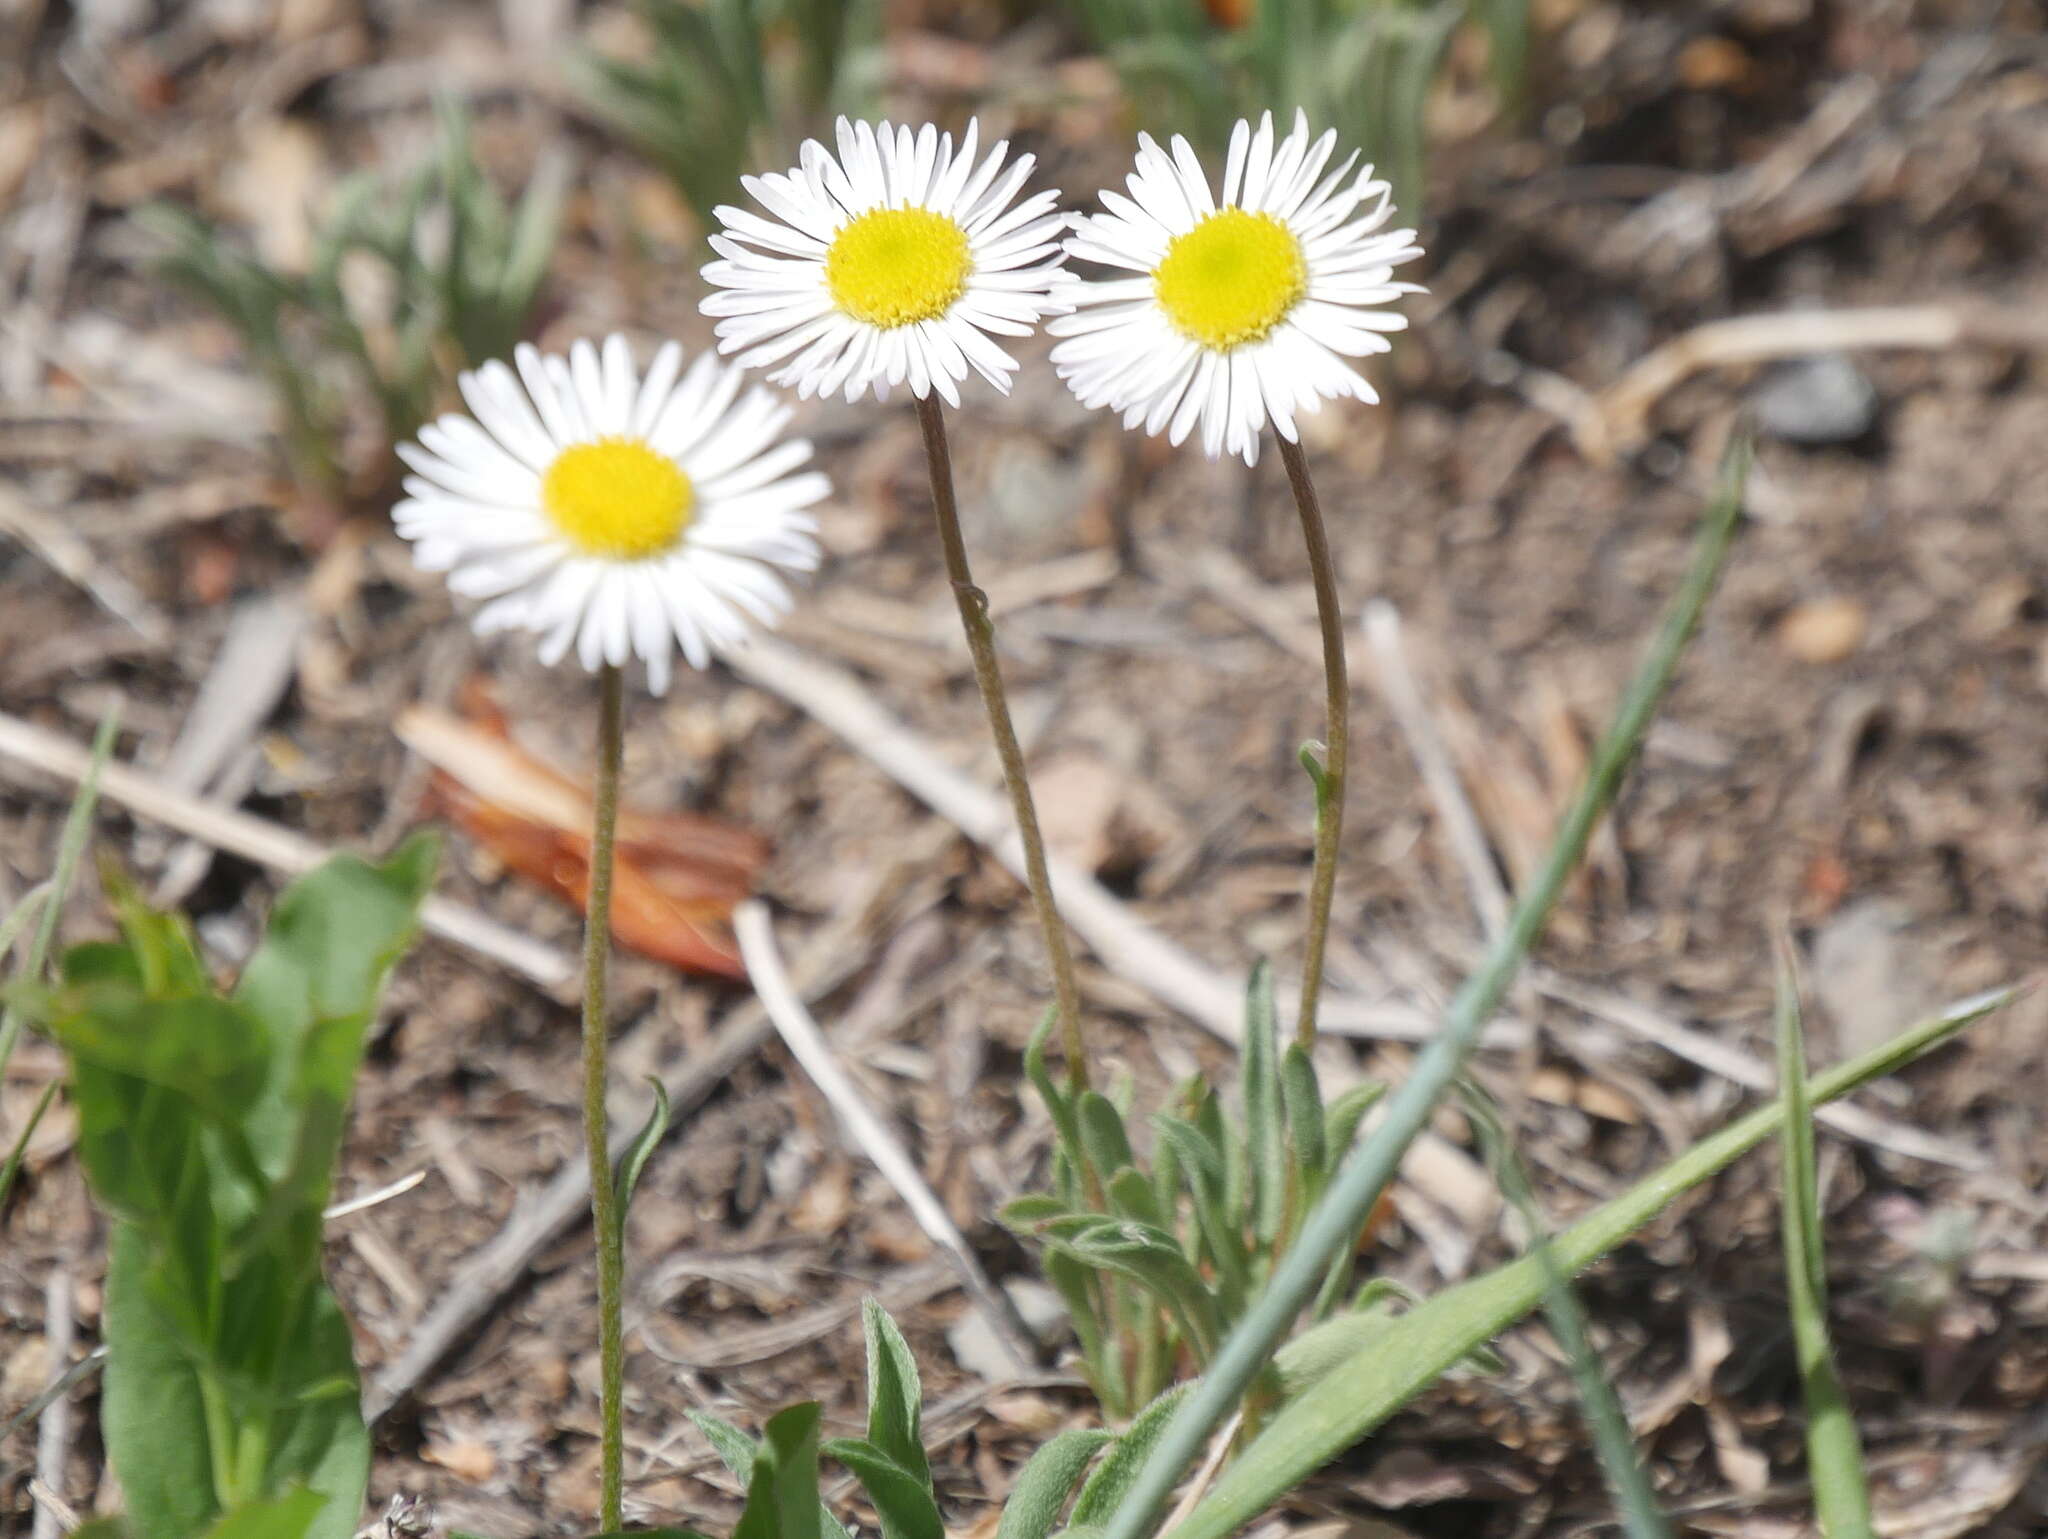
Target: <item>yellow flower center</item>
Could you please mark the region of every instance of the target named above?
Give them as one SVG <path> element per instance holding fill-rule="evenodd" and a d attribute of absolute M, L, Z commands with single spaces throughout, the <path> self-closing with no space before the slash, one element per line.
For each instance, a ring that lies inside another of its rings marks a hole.
<path fill-rule="evenodd" d="M 941 317 L 962 294 L 973 266 L 967 234 L 953 219 L 919 208 L 874 209 L 854 219 L 836 235 L 825 257 L 826 280 L 833 299 L 843 312 L 869 325 L 889 329 Z"/>
<path fill-rule="evenodd" d="M 1174 238 L 1153 274 L 1156 298 L 1173 326 L 1184 336 L 1213 350 L 1224 351 L 1265 338 L 1307 292 L 1308 269 L 1298 240 L 1282 222 L 1269 215 L 1229 206 L 1205 217 L 1194 228 Z"/>
<path fill-rule="evenodd" d="M 564 449 L 549 468 L 542 480 L 542 507 L 561 535 L 583 555 L 619 561 L 645 560 L 672 549 L 691 519 L 695 492 L 687 475 L 669 458 L 636 439 L 610 436 Z"/>

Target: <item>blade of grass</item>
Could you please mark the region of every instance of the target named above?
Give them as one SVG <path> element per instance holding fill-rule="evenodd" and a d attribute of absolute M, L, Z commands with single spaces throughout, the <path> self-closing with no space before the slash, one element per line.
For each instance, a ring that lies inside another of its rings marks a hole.
<path fill-rule="evenodd" d="M 1268 1421 L 1260 1437 L 1224 1471 L 1206 1498 L 1173 1529 L 1169 1539 L 1225 1539 L 1321 1466 L 1366 1435 L 1544 1298 L 1545 1276 L 1538 1257 L 1526 1257 L 1436 1295 L 1392 1321 L 1343 1315 L 1289 1342 L 1276 1361 L 1281 1379 L 1306 1386 Z M 1785 1115 L 1782 1102 L 1772 1102 L 1695 1144 L 1658 1171 L 1554 1236 L 1555 1266 L 1569 1277 L 1597 1261 L 1676 1199 L 1776 1133 Z M 1812 1102 L 1825 1104 L 1902 1067 L 2016 997 L 2021 989 L 2004 989 L 1966 999 L 1855 1060 L 1832 1068 L 1812 1082 Z"/>
<path fill-rule="evenodd" d="M 1469 1086 L 1465 1097 L 1467 1114 L 1492 1154 L 1498 1185 L 1529 1231 L 1529 1251 L 1542 1267 L 1545 1316 L 1565 1353 L 1605 1477 L 1631 1539 L 1673 1539 L 1673 1530 L 1658 1501 L 1621 1405 L 1590 1344 L 1584 1308 L 1571 1281 L 1557 1262 L 1550 1225 L 1529 1181 L 1527 1169 L 1492 1104 Z"/>
<path fill-rule="evenodd" d="M 4 1214 L 12 1187 L 24 1162 L 27 1146 L 57 1093 L 58 1084 L 54 1081 L 46 1087 L 0 1168 L 0 1214 Z"/>
<path fill-rule="evenodd" d="M 73 799 L 60 838 L 53 872 L 37 920 L 31 945 L 18 976 L 38 983 L 43 980 L 66 900 L 91 831 L 100 773 L 112 754 L 118 722 L 118 707 L 105 715 L 94 739 L 90 764 Z M 23 1026 L 18 1012 L 11 1008 L 0 1014 L 0 1078 L 4 1074 Z"/>
<path fill-rule="evenodd" d="M 1362 1227 L 1409 1147 L 1452 1084 L 1537 938 L 1643 738 L 1713 590 L 1739 520 L 1749 457 L 1748 435 L 1738 432 L 1724 457 L 1717 493 L 1703 520 L 1690 568 L 1648 655 L 1642 663 L 1532 886 L 1516 907 L 1510 927 L 1453 1001 L 1442 1029 L 1418 1057 L 1407 1081 L 1388 1098 L 1384 1119 L 1345 1163 L 1274 1272 L 1264 1292 L 1223 1345 L 1196 1391 L 1185 1401 L 1104 1533 L 1104 1539 L 1139 1539 L 1155 1523 L 1174 1487 L 1267 1364 L 1340 1249 Z"/>
<path fill-rule="evenodd" d="M 1785 1111 L 1780 1140 L 1783 1153 L 1783 1239 L 1789 1307 L 1807 1414 L 1806 1440 L 1817 1522 L 1824 1539 L 1872 1539 L 1873 1525 L 1862 1448 L 1852 1412 L 1835 1366 L 1827 1324 L 1825 1261 L 1819 1204 L 1814 1127 L 1798 987 L 1787 936 L 1778 937 L 1776 1033 L 1781 1093 Z"/>

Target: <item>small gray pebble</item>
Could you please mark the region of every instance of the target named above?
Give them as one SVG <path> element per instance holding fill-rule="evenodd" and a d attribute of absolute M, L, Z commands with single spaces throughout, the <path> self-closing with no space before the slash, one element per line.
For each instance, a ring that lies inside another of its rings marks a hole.
<path fill-rule="evenodd" d="M 1808 444 L 1848 443 L 1866 434 L 1876 422 L 1880 397 L 1869 379 L 1851 359 L 1838 353 L 1799 359 L 1775 369 L 1754 392 L 1751 400 L 1762 430 L 1787 441 Z"/>

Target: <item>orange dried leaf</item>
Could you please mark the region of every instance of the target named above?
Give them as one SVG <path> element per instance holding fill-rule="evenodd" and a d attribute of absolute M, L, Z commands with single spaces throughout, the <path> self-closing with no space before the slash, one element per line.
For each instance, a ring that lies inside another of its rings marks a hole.
<path fill-rule="evenodd" d="M 471 696 L 469 720 L 419 705 L 402 712 L 396 729 L 401 739 L 433 765 L 432 798 L 446 815 L 509 869 L 582 909 L 587 908 L 594 801 L 590 789 L 530 755 L 511 741 L 503 719 L 485 698 Z M 621 807 L 615 853 L 611 927 L 619 945 L 693 973 L 741 979 L 746 975 L 728 924 L 733 906 L 748 895 L 769 850 L 758 834 L 704 817 Z"/>

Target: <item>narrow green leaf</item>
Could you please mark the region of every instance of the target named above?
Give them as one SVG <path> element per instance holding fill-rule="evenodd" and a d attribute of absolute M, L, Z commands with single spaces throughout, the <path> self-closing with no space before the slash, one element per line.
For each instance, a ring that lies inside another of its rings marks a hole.
<path fill-rule="evenodd" d="M 650 1075 L 647 1080 L 654 1093 L 654 1104 L 645 1122 L 620 1161 L 615 1180 L 617 1228 L 622 1237 L 633 1196 L 646 1165 L 669 1128 L 671 1113 L 666 1088 L 658 1077 Z"/>
<path fill-rule="evenodd" d="M 1111 1208 L 1118 1214 L 1162 1230 L 1166 1229 L 1168 1221 L 1158 1202 L 1154 1185 L 1144 1174 L 1133 1167 L 1126 1166 L 1109 1177 L 1105 1187 Z"/>
<path fill-rule="evenodd" d="M 722 1462 L 743 1485 L 750 1483 L 756 1460 L 756 1443 L 734 1425 L 708 1413 L 691 1411 L 686 1414 L 705 1436 Z M 820 1500 L 819 1517 L 821 1533 L 825 1539 L 850 1539 L 846 1529 Z"/>
<path fill-rule="evenodd" d="M 1387 1093 L 1387 1085 L 1379 1082 L 1364 1082 L 1342 1093 L 1330 1104 L 1326 1119 L 1325 1147 L 1329 1161 L 1334 1165 L 1349 1154 L 1364 1116 Z"/>
<path fill-rule="evenodd" d="M 1141 1411 L 1089 1476 L 1074 1504 L 1070 1521 L 1074 1529 L 1105 1523 L 1123 1505 L 1147 1458 L 1158 1444 L 1176 1410 L 1194 1385 L 1182 1384 L 1169 1389 Z"/>
<path fill-rule="evenodd" d="M 862 1306 L 869 1396 L 868 1439 L 875 1447 L 920 1480 L 930 1480 L 921 1434 L 921 1383 L 915 1358 L 897 1326 L 873 1297 L 864 1299 Z"/>
<path fill-rule="evenodd" d="M 847 1466 L 855 1475 L 879 1517 L 884 1539 L 944 1539 L 944 1528 L 928 1473 L 913 1471 L 866 1439 L 836 1439 L 824 1444 L 823 1453 Z"/>
<path fill-rule="evenodd" d="M 1249 1168 L 1252 1225 L 1261 1240 L 1269 1243 L 1278 1237 L 1286 1203 L 1286 1155 L 1281 1094 L 1277 1067 L 1278 1029 L 1270 965 L 1262 959 L 1253 967 L 1248 985 L 1243 1034 L 1243 1097 Z"/>
<path fill-rule="evenodd" d="M 1780 1129 L 1784 1184 L 1782 1234 L 1788 1284 L 1788 1301 L 1807 1414 L 1806 1445 L 1817 1520 L 1823 1539 L 1872 1539 L 1873 1523 L 1863 1451 L 1853 1412 L 1835 1366 L 1828 1325 L 1824 1243 L 1819 1200 L 1815 1137 L 1798 988 L 1787 938 L 1779 937 L 1775 1019 L 1781 1098 L 1786 1109 Z"/>
<path fill-rule="evenodd" d="M 1298 760 L 1311 781 L 1317 814 L 1320 819 L 1329 799 L 1329 781 L 1323 755 L 1327 752 L 1326 745 L 1318 741 L 1311 740 L 1303 743 L 1298 750 Z"/>
<path fill-rule="evenodd" d="M 118 707 L 108 710 L 96 731 L 88 767 L 72 800 L 60 835 L 51 877 L 37 889 L 44 897 L 34 911 L 36 922 L 28 952 L 14 976 L 33 985 L 42 983 L 64 909 L 91 831 L 100 776 L 113 751 L 119 718 Z M 0 1009 L 0 1075 L 4 1075 L 23 1024 L 13 1004 Z"/>
<path fill-rule="evenodd" d="M 1136 1163 L 1121 1115 L 1111 1101 L 1099 1092 L 1088 1089 L 1075 1098 L 1075 1108 L 1082 1148 L 1098 1178 L 1106 1180 L 1113 1172 Z"/>
<path fill-rule="evenodd" d="M 1100 1450 L 1114 1438 L 1104 1430 L 1076 1428 L 1061 1433 L 1035 1453 L 1019 1475 L 1002 1510 L 995 1539 L 1049 1539 L 1059 1525 L 1060 1515 L 1077 1482 Z"/>
<path fill-rule="evenodd" d="M 0 1213 L 4 1213 L 14 1183 L 24 1162 L 27 1146 L 57 1093 L 58 1085 L 53 1082 L 45 1088 L 0 1168 Z"/>
<path fill-rule="evenodd" d="M 1595 749 L 1585 783 L 1564 815 L 1545 861 L 1517 906 L 1508 929 L 1454 998 L 1442 1028 L 1418 1056 L 1407 1080 L 1389 1099 L 1386 1117 L 1346 1160 L 1272 1273 L 1264 1293 L 1241 1318 L 1111 1524 L 1108 1539 L 1137 1539 L 1149 1530 L 1175 1486 L 1254 1381 L 1266 1370 L 1276 1346 L 1314 1295 L 1343 1246 L 1353 1242 L 1408 1149 L 1454 1081 L 1548 919 L 1645 735 L 1711 594 L 1739 521 L 1749 460 L 1748 436 L 1737 433 L 1723 462 L 1720 486 L 1702 524 L 1688 572 L 1609 729 Z"/>
<path fill-rule="evenodd" d="M 1571 1282 L 1559 1268 L 1552 1247 L 1550 1225 L 1529 1182 L 1526 1169 L 1492 1102 L 1468 1082 L 1463 1087 L 1466 1113 L 1493 1168 L 1498 1185 L 1521 1218 L 1530 1238 L 1529 1252 L 1542 1266 L 1545 1312 L 1554 1335 L 1565 1352 L 1601 1467 L 1632 1539 L 1672 1539 L 1673 1532 L 1639 1456 L 1627 1418 L 1590 1342 L 1584 1311 Z"/>
<path fill-rule="evenodd" d="M 1305 1332 L 1282 1350 L 1277 1365 L 1286 1379 L 1289 1358 L 1303 1363 L 1327 1354 L 1332 1342 L 1362 1337 L 1352 1355 L 1311 1378 L 1315 1386 L 1274 1413 L 1257 1440 L 1223 1471 L 1207 1496 L 1175 1529 L 1175 1539 L 1225 1539 L 1323 1464 L 1364 1437 L 1454 1365 L 1541 1303 L 1547 1279 L 1540 1258 L 1528 1256 L 1436 1295 L 1389 1324 L 1341 1317 Z M 1553 1237 L 1553 1257 L 1562 1275 L 1575 1276 L 1647 1223 L 1668 1204 L 1777 1132 L 1785 1117 L 1784 1103 L 1775 1101 L 1703 1139 L 1658 1171 Z M 1832 1101 L 1910 1062 L 2016 997 L 2013 989 L 1966 999 L 1893 1040 L 1820 1076 L 1811 1086 L 1814 1105 Z"/>
<path fill-rule="evenodd" d="M 1051 1194 L 1027 1193 L 1011 1200 L 999 1212 L 997 1221 L 1016 1232 L 1027 1235 L 1035 1233 L 1038 1227 L 1051 1220 L 1067 1216 L 1073 1211 L 1064 1200 Z"/>
<path fill-rule="evenodd" d="M 1279 1079 L 1281 1098 L 1294 1158 L 1305 1177 L 1320 1176 L 1326 1161 L 1326 1123 L 1318 1079 L 1310 1056 L 1299 1043 L 1291 1043 L 1281 1058 Z"/>

